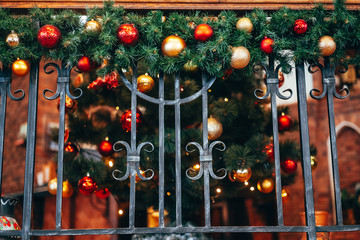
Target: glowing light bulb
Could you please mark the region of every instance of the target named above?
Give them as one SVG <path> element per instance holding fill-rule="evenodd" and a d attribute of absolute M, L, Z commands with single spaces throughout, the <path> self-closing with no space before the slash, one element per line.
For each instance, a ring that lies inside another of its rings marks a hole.
<path fill-rule="evenodd" d="M 247 187 L 249 184 L 249 182 L 245 181 L 244 183 Z"/>
<path fill-rule="evenodd" d="M 254 186 L 250 187 L 250 191 L 254 191 L 256 189 L 253 187 Z"/>
<path fill-rule="evenodd" d="M 124 214 L 124 210 L 123 209 L 119 209 L 118 212 L 118 213 L 120 216 Z"/>
<path fill-rule="evenodd" d="M 109 160 L 108 165 L 109 167 L 113 167 L 114 165 L 113 161 L 111 160 Z"/>
<path fill-rule="evenodd" d="M 228 98 L 224 98 L 224 101 L 227 102 L 230 100 Z"/>
<path fill-rule="evenodd" d="M 193 169 L 198 170 L 200 169 L 200 164 L 195 164 L 193 167 Z"/>
<path fill-rule="evenodd" d="M 216 188 L 216 192 L 219 193 L 223 192 L 222 191 L 221 188 Z"/>

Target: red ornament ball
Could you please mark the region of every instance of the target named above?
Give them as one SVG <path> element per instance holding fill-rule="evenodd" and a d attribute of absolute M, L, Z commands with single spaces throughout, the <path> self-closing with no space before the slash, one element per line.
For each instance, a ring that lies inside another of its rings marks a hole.
<path fill-rule="evenodd" d="M 290 129 L 291 129 L 293 122 L 292 118 L 290 116 L 283 114 L 279 117 L 278 122 L 278 127 L 279 131 L 286 131 Z"/>
<path fill-rule="evenodd" d="M 291 159 L 288 159 L 281 162 L 281 168 L 283 171 L 284 172 L 288 174 L 291 174 L 295 172 L 297 168 L 297 163 L 296 161 Z"/>
<path fill-rule="evenodd" d="M 135 28 L 133 24 L 123 24 L 117 29 L 116 33 L 117 39 L 118 37 L 119 42 L 125 45 L 129 46 L 133 45 L 137 43 L 139 37 L 139 33 L 136 27 Z"/>
<path fill-rule="evenodd" d="M 195 39 L 202 42 L 206 41 L 212 37 L 213 35 L 213 29 L 207 24 L 201 24 L 197 26 L 194 31 L 194 35 Z"/>
<path fill-rule="evenodd" d="M 77 63 L 77 68 L 82 72 L 90 72 L 95 67 L 94 64 L 89 57 L 85 56 L 81 56 L 83 57 L 80 57 Z"/>
<path fill-rule="evenodd" d="M 302 19 L 299 19 L 294 22 L 294 32 L 299 35 L 303 34 L 307 31 L 308 25 L 306 21 Z"/>
<path fill-rule="evenodd" d="M 95 194 L 98 198 L 103 199 L 104 199 L 110 196 L 110 192 L 108 188 L 102 188 L 104 189 L 96 190 Z"/>
<path fill-rule="evenodd" d="M 131 115 L 131 110 L 127 110 L 122 116 L 120 122 L 122 127 L 126 132 L 131 131 L 131 125 L 132 121 L 131 119 L 132 113 Z M 142 116 L 140 111 L 138 110 L 137 109 L 136 118 L 136 126 L 138 129 L 141 125 L 142 121 Z"/>
<path fill-rule="evenodd" d="M 113 144 L 110 142 L 105 140 L 101 142 L 98 146 L 98 150 L 101 155 L 105 157 L 108 156 L 112 155 L 114 152 L 113 148 Z"/>
<path fill-rule="evenodd" d="M 81 178 L 78 183 L 78 188 L 80 192 L 81 193 L 85 195 L 89 195 L 94 192 L 97 188 L 97 184 L 95 180 L 91 177 L 86 176 L 82 178 Z"/>
<path fill-rule="evenodd" d="M 39 43 L 42 47 L 51 49 L 57 46 L 61 40 L 62 36 L 60 30 L 56 27 L 52 25 L 44 25 L 44 26 L 40 28 L 38 32 L 37 37 Z"/>
<path fill-rule="evenodd" d="M 269 161 L 272 162 L 274 161 L 274 148 L 272 143 L 271 143 L 267 145 L 266 144 L 264 151 L 266 154 Z"/>
<path fill-rule="evenodd" d="M 266 37 L 261 41 L 260 46 L 261 51 L 262 51 L 267 54 L 269 54 L 273 53 L 273 46 L 274 42 L 273 39 Z"/>

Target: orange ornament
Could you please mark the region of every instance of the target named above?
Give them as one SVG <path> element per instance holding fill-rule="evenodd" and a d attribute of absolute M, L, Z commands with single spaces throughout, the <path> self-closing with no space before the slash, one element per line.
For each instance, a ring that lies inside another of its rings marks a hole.
<path fill-rule="evenodd" d="M 28 74 L 30 70 L 30 66 L 29 62 L 25 60 L 17 59 L 17 60 L 13 62 L 12 67 L 12 71 L 15 75 L 20 76 L 24 76 Z"/>
<path fill-rule="evenodd" d="M 186 43 L 185 42 L 181 37 L 173 35 L 170 35 L 163 40 L 161 48 L 163 55 L 170 57 L 175 57 L 179 55 L 186 47 Z"/>
<path fill-rule="evenodd" d="M 325 56 L 329 56 L 333 54 L 335 52 L 336 48 L 336 43 L 332 37 L 328 36 L 324 36 L 319 39 L 319 41 L 318 46 L 322 55 Z"/>
<path fill-rule="evenodd" d="M 271 178 L 264 178 L 266 179 L 259 180 L 257 184 L 257 187 L 260 192 L 265 193 L 271 193 L 269 192 L 273 191 L 274 187 L 274 180 Z"/>
<path fill-rule="evenodd" d="M 202 42 L 206 41 L 212 37 L 213 35 L 213 29 L 207 24 L 200 24 L 195 28 L 194 35 L 195 39 Z"/>
<path fill-rule="evenodd" d="M 140 75 L 137 79 L 137 87 L 140 92 L 145 93 L 150 92 L 153 88 L 155 84 L 153 78 L 147 74 L 143 74 L 145 75 Z"/>

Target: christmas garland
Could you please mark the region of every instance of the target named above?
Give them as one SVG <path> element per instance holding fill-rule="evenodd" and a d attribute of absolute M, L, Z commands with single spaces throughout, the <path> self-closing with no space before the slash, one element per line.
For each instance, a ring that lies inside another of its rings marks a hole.
<path fill-rule="evenodd" d="M 266 12 L 257 8 L 240 18 L 234 11 L 222 11 L 218 16 L 211 16 L 203 12 L 185 13 L 172 12 L 168 14 L 158 11 L 152 11 L 145 14 L 126 12 L 120 7 L 115 7 L 112 2 L 105 2 L 102 8 L 87 9 L 86 15 L 87 20 L 82 23 L 80 14 L 70 10 L 57 11 L 52 9 L 32 8 L 27 16 L 16 16 L 7 9 L 0 9 L 0 60 L 5 64 L 11 64 L 18 58 L 32 62 L 43 58 L 64 61 L 71 66 L 84 63 L 82 57 L 86 57 L 85 71 L 98 65 L 104 64 L 98 71 L 99 76 L 112 72 L 116 69 L 127 69 L 141 60 L 148 68 L 150 74 L 156 74 L 160 72 L 173 73 L 182 69 L 198 67 L 215 76 L 223 76 L 224 70 L 231 67 L 249 72 L 255 62 L 265 60 L 271 54 L 284 68 L 289 70 L 289 62 L 313 62 L 324 56 L 330 56 L 332 61 L 337 62 L 350 63 L 358 61 L 358 55 L 351 59 L 346 59 L 346 49 L 360 47 L 360 17 L 358 12 L 347 11 L 344 0 L 335 0 L 334 11 L 329 11 L 319 4 L 311 10 L 292 10 L 285 7 L 273 12 Z"/>

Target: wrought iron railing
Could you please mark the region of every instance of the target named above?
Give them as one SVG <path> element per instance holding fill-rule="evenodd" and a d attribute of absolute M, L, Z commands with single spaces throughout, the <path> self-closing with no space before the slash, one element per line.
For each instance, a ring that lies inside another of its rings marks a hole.
<path fill-rule="evenodd" d="M 281 191 L 282 187 L 281 182 L 279 143 L 276 98 L 287 99 L 291 97 L 292 91 L 288 89 L 284 91 L 290 93 L 285 96 L 279 92 L 278 67 L 275 67 L 274 59 L 270 58 L 268 65 L 260 64 L 266 73 L 267 92 L 261 96 L 257 95 L 262 90 L 255 90 L 254 95 L 259 99 L 264 99 L 270 95 L 273 127 L 273 139 L 275 163 L 276 194 L 277 208 L 277 226 L 211 226 L 210 185 L 210 178 L 221 179 L 226 176 L 226 169 L 220 177 L 214 173 L 212 163 L 212 151 L 217 144 L 221 147 L 217 150 L 223 151 L 226 145 L 222 142 L 216 141 L 209 143 L 207 123 L 203 125 L 202 145 L 194 141 L 187 144 L 186 151 L 192 152 L 191 146 L 196 147 L 199 151 L 200 170 L 196 176 L 189 175 L 190 169 L 186 170 L 186 176 L 192 180 L 197 180 L 204 176 L 204 197 L 205 227 L 188 227 L 182 226 L 181 178 L 181 145 L 180 106 L 202 96 L 202 121 L 206 123 L 208 118 L 208 90 L 215 81 L 215 77 L 211 77 L 206 73 L 202 72 L 202 89 L 191 96 L 184 98 L 180 98 L 180 73 L 175 73 L 175 99 L 168 100 L 164 98 L 164 73 L 159 73 L 159 98 L 154 98 L 138 91 L 137 86 L 137 69 L 133 67 L 132 83 L 120 72 L 121 80 L 131 92 L 131 101 L 132 123 L 136 123 L 137 98 L 141 98 L 159 106 L 159 214 L 159 226 L 154 228 L 143 228 L 135 227 L 135 178 L 136 174 L 141 180 L 150 180 L 155 173 L 150 168 L 151 176 L 147 177 L 139 172 L 140 152 L 142 148 L 149 145 L 151 149 L 143 149 L 150 152 L 155 148 L 152 143 L 146 142 L 136 145 L 136 124 L 131 124 L 131 138 L 130 143 L 120 140 L 114 145 L 114 150 L 121 151 L 119 145 L 123 145 L 127 152 L 127 167 L 124 175 L 118 170 L 113 171 L 113 178 L 121 181 L 130 177 L 129 228 L 91 229 L 63 229 L 61 221 L 62 205 L 62 188 L 57 188 L 56 207 L 56 227 L 52 230 L 39 230 L 31 229 L 31 219 L 35 155 L 38 93 L 39 71 L 39 61 L 31 64 L 29 87 L 28 120 L 27 132 L 22 231 L 0 231 L 0 236 L 20 236 L 24 240 L 28 240 L 33 236 L 76 235 L 126 234 L 141 233 L 175 233 L 198 232 L 206 233 L 219 232 L 307 232 L 308 239 L 316 240 L 316 232 L 360 231 L 360 225 L 343 225 L 339 177 L 334 116 L 333 95 L 337 98 L 346 98 L 349 92 L 345 88 L 346 96 L 339 95 L 335 90 L 335 67 L 330 65 L 329 59 L 325 57 L 324 65 L 314 64 L 322 71 L 323 91 L 316 97 L 313 92 L 321 92 L 314 88 L 310 93 L 311 97 L 319 99 L 327 95 L 332 159 L 336 206 L 336 216 L 337 224 L 333 226 L 316 226 L 315 221 L 314 201 L 310 154 L 309 133 L 304 63 L 295 65 L 296 76 L 299 120 L 302 155 L 302 165 L 305 188 L 305 194 L 306 226 L 284 226 Z M 175 107 L 175 150 L 176 223 L 175 227 L 166 227 L 164 223 L 164 134 L 165 129 L 164 114 L 166 104 Z M 65 125 L 65 99 L 66 95 L 73 99 L 81 97 L 82 91 L 78 96 L 74 96 L 69 92 L 70 73 L 71 69 L 64 65 L 60 66 L 54 63 L 45 64 L 44 71 L 48 74 L 54 71 L 47 68 L 52 67 L 58 71 L 56 92 L 51 96 L 45 95 L 52 90 L 45 89 L 43 96 L 48 100 L 53 100 L 60 97 L 59 120 L 58 167 L 57 182 L 63 182 L 64 129 Z M 24 90 L 18 90 L 14 93 L 22 92 L 18 98 L 11 93 L 11 71 L 4 66 L 0 72 L 0 92 L 1 96 L 0 115 L 0 171 L 2 174 L 4 146 L 5 119 L 7 95 L 13 100 L 20 101 L 24 96 Z M 308 68 L 311 73 L 313 68 Z M 1 186 L 1 173 L 0 178 L 0 190 Z"/>

